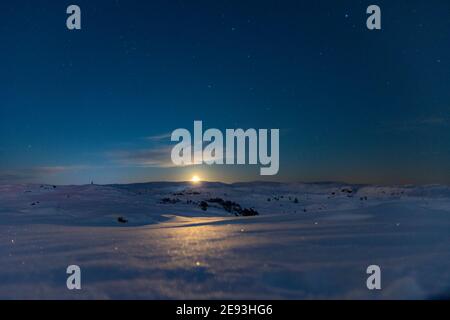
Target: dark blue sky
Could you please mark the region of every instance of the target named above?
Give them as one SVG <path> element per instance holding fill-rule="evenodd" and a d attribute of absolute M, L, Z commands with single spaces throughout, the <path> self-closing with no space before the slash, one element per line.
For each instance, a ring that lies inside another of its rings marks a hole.
<path fill-rule="evenodd" d="M 105 183 L 159 180 L 185 180 L 195 173 L 206 179 L 226 181 L 261 180 L 258 166 L 226 166 L 169 168 L 171 142 L 167 134 L 180 127 L 192 130 L 193 120 L 203 120 L 205 127 L 226 128 L 280 128 L 280 173 L 269 180 L 290 181 L 336 180 L 367 183 L 450 183 L 450 1 L 440 1 L 212 1 L 23 1 L 19 0 L 0 3 L 0 183 L 35 182 L 64 184 L 97 182 Z M 68 31 L 65 25 L 66 7 L 71 4 L 80 5 L 82 12 L 82 31 Z M 366 27 L 366 7 L 371 4 L 380 5 L 382 12 L 382 31 L 369 31 Z"/>

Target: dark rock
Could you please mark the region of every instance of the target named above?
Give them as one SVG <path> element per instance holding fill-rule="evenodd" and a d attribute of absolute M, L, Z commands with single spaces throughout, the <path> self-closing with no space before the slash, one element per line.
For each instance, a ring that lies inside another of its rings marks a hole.
<path fill-rule="evenodd" d="M 199 205 L 202 210 L 205 211 L 206 211 L 208 207 L 208 203 L 204 201 L 201 201 Z"/>
<path fill-rule="evenodd" d="M 175 199 L 169 198 L 163 198 L 162 200 L 161 198 L 161 203 L 164 204 L 175 204 L 181 201 L 180 199 L 176 198 Z"/>
<path fill-rule="evenodd" d="M 118 217 L 117 221 L 120 223 L 128 223 L 128 220 L 123 217 Z"/>

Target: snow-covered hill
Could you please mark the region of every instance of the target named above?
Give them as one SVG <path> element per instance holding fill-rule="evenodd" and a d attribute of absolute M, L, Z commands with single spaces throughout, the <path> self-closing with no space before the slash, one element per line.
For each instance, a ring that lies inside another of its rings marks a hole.
<path fill-rule="evenodd" d="M 450 292 L 450 188 L 446 186 L 377 186 L 334 183 L 276 183 L 260 182 L 229 184 L 204 182 L 200 184 L 162 182 L 125 185 L 50 186 L 46 185 L 0 185 L 0 298 L 173 298 L 184 299 L 207 298 L 374 298 L 431 298 L 448 297 Z M 83 289 L 77 293 L 66 289 L 66 267 L 77 263 L 82 269 Z M 382 269 L 383 289 L 377 292 L 366 290 L 366 267 L 377 263 Z"/>

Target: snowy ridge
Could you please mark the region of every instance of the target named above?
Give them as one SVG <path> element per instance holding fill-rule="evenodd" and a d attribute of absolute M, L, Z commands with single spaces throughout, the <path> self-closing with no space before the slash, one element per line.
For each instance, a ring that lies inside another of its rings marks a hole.
<path fill-rule="evenodd" d="M 427 186 L 374 186 L 333 183 L 286 183 L 258 182 L 227 184 L 215 182 L 204 182 L 198 185 L 187 182 L 153 182 L 124 185 L 92 185 L 70 186 L 35 185 L 0 185 L 0 197 L 3 220 L 29 217 L 30 223 L 38 223 L 65 222 L 70 224 L 117 225 L 116 217 L 126 217 L 131 225 L 150 224 L 166 220 L 164 216 L 168 214 L 190 216 L 229 216 L 233 214 L 216 205 L 210 205 L 206 211 L 199 207 L 199 202 L 217 198 L 237 203 L 243 207 L 255 209 L 260 215 L 286 213 L 308 213 L 355 209 L 369 207 L 392 201 L 403 203 L 420 202 L 422 206 L 432 207 L 434 203 L 438 209 L 450 208 L 450 187 L 435 185 Z M 161 203 L 164 198 L 168 203 Z"/>
<path fill-rule="evenodd" d="M 396 299 L 449 297 L 450 290 L 450 187 L 441 185 L 419 186 L 378 186 L 337 183 L 275 183 L 261 182 L 226 184 L 221 183 L 157 182 L 143 184 L 62 186 L 40 185 L 0 185 L 0 298 L 56 298 L 149 299 L 158 298 L 195 299 L 199 298 L 250 299 L 282 298 L 291 299 L 337 298 Z M 65 268 L 71 264 L 79 264 L 83 271 L 83 290 L 75 293 L 65 288 Z M 383 271 L 383 291 L 368 291 L 365 285 L 366 269 L 369 264 L 379 264 Z M 259 215 L 247 217 L 239 215 L 235 207 L 254 210 Z"/>

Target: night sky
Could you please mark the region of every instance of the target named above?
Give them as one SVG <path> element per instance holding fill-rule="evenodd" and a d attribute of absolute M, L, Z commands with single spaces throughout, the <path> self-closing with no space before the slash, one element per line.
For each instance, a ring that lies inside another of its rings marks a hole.
<path fill-rule="evenodd" d="M 130 0 L 124 1 L 18 1 L 0 1 L 0 183 L 52 183 L 56 184 L 119 183 L 167 180 L 187 180 L 195 173 L 208 180 L 231 182 L 255 180 L 295 181 L 343 181 L 361 183 L 450 183 L 450 1 L 340 1 L 332 0 L 298 1 L 157 1 Z M 177 128 L 193 129 L 193 120 L 202 120 L 205 128 L 280 128 L 280 171 L 276 177 L 260 177 L 259 166 L 205 166 L 177 168 L 170 167 L 170 133 Z M 69 31 L 66 27 L 66 7 L 71 4 L 80 5 L 82 12 L 82 31 Z M 366 7 L 372 4 L 380 5 L 382 12 L 382 31 L 369 31 L 366 27 Z"/>

